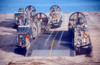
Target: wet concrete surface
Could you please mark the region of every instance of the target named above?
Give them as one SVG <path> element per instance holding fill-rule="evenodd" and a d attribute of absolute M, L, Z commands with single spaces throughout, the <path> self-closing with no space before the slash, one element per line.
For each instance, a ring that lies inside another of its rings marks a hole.
<path fill-rule="evenodd" d="M 28 56 L 50 56 L 50 52 L 51 54 L 51 56 L 74 56 L 74 50 L 72 40 L 71 33 L 67 31 L 47 31 L 43 33 L 37 38 L 37 39 L 33 41 L 31 46 L 28 52 Z"/>

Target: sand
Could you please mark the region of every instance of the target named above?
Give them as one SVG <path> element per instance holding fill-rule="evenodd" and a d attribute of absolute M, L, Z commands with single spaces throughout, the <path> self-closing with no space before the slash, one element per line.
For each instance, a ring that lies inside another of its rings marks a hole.
<path fill-rule="evenodd" d="M 93 48 L 92 57 L 86 57 L 85 55 L 81 55 L 72 57 L 25 57 L 21 55 L 19 55 L 15 53 L 14 54 L 14 49 L 17 47 L 15 46 L 16 40 L 16 29 L 12 28 L 14 24 L 14 14 L 0 14 L 0 65 L 16 65 L 14 64 L 19 65 L 92 65 L 90 64 L 95 65 L 99 64 L 97 65 L 99 65 L 100 60 L 99 56 L 100 58 L 100 50 L 99 52 L 100 46 L 99 41 L 100 41 L 99 39 L 100 35 L 99 30 L 100 32 L 100 24 L 99 26 L 100 22 L 99 24 L 100 18 L 100 12 L 83 12 L 83 15 L 84 13 L 87 19 L 88 25 L 88 27 L 89 33 L 91 37 L 91 40 Z M 54 29 L 51 30 L 68 30 L 68 24 L 69 20 L 68 22 L 69 16 L 73 13 L 63 13 L 63 22 L 60 28 Z"/>

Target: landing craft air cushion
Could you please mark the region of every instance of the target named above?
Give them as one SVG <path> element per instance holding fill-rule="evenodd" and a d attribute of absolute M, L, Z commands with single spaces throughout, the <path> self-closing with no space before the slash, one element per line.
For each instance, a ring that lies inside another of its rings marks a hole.
<path fill-rule="evenodd" d="M 85 15 L 84 15 L 80 12 L 76 12 L 72 14 L 69 18 L 69 25 L 68 23 L 69 30 L 73 35 L 73 41 L 72 41 L 74 44 L 74 48 L 76 52 L 76 53 L 80 53 L 82 51 L 79 49 L 84 48 L 86 48 L 84 47 L 91 49 L 90 46 L 91 43 L 89 33 L 88 35 L 87 23 Z"/>
<path fill-rule="evenodd" d="M 54 6 L 51 6 L 49 14 L 49 20 L 51 27 L 60 27 L 62 20 L 61 8 L 57 5 L 52 5 Z"/>
<path fill-rule="evenodd" d="M 32 18 L 36 14 L 36 8 L 34 6 L 30 5 L 25 8 L 25 10 L 21 8 L 19 10 L 17 13 L 16 12 L 14 17 L 15 17 L 15 22 L 18 27 L 18 29 L 17 29 L 17 44 L 16 44 L 17 46 L 22 48 L 26 47 L 30 45 L 30 43 L 34 37 L 33 33 L 35 32 L 33 31 L 34 30 L 32 25 Z M 19 14 L 17 17 L 16 14 Z M 22 13 L 23 15 L 20 14 L 19 13 Z M 18 19 L 16 20 L 16 18 Z M 21 16 L 22 16 L 22 17 Z M 23 17 L 23 18 L 22 17 Z"/>
<path fill-rule="evenodd" d="M 22 24 L 18 25 L 17 34 L 17 46 L 22 48 L 27 47 L 25 48 L 29 48 L 30 45 L 33 39 L 37 37 L 42 31 L 43 30 L 47 30 L 48 26 L 47 27 L 48 22 L 48 18 L 45 14 L 41 13 L 37 13 L 37 15 L 35 12 L 35 16 L 33 12 L 32 14 L 32 12 L 37 10 L 34 8 L 35 10 L 31 10 L 33 6 L 27 6 L 25 9 L 25 13 L 24 14 L 26 18 L 22 19 L 24 20 L 19 22 Z"/>

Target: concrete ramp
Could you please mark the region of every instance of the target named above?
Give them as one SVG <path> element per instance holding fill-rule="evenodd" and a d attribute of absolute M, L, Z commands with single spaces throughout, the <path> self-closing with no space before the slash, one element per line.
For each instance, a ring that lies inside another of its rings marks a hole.
<path fill-rule="evenodd" d="M 51 54 L 52 52 L 51 56 L 70 56 L 70 50 L 52 50 L 52 51 Z M 31 56 L 49 56 L 50 52 L 50 50 L 33 50 Z"/>

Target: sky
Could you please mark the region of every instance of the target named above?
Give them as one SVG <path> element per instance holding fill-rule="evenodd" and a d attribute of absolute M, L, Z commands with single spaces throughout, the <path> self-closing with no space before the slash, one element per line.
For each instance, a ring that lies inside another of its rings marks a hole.
<path fill-rule="evenodd" d="M 17 12 L 19 8 L 24 8 L 25 10 L 25 7 L 29 5 L 33 5 L 37 10 L 37 12 L 41 12 L 45 13 L 49 12 L 49 10 L 52 5 L 56 5 L 60 6 L 62 12 L 78 12 L 76 11 L 81 12 L 96 11 L 100 11 L 100 0 L 0 0 L 0 13 L 12 13 Z"/>

